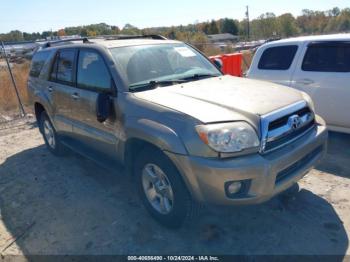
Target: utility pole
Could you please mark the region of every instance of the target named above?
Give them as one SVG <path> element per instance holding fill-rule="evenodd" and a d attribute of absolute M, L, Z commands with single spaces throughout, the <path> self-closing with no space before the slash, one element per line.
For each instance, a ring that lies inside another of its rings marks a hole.
<path fill-rule="evenodd" d="M 247 30 L 248 42 L 250 39 L 250 26 L 249 11 L 249 7 L 247 4 L 246 8 L 246 12 L 247 24 Z"/>

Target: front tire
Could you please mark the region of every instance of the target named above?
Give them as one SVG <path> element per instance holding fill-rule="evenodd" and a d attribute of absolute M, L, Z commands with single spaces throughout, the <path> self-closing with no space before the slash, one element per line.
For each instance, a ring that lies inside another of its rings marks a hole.
<path fill-rule="evenodd" d="M 291 187 L 284 191 L 280 193 L 280 197 L 288 199 L 290 199 L 296 196 L 299 192 L 300 188 L 298 183 L 296 183 L 291 186 Z"/>
<path fill-rule="evenodd" d="M 158 150 L 151 148 L 145 148 L 137 157 L 134 168 L 134 173 L 137 184 L 137 189 L 140 197 L 144 205 L 153 218 L 163 225 L 170 228 L 178 228 L 186 221 L 193 217 L 193 213 L 195 205 L 177 169 L 168 157 Z"/>
<path fill-rule="evenodd" d="M 40 118 L 39 127 L 44 139 L 46 145 L 50 152 L 57 156 L 60 156 L 64 154 L 64 148 L 62 144 L 61 144 L 58 136 L 46 112 L 44 110 L 41 114 Z"/>

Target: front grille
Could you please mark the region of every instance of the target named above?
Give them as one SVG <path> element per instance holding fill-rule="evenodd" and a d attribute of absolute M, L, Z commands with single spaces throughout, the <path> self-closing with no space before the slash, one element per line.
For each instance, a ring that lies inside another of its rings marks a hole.
<path fill-rule="evenodd" d="M 305 101 L 301 101 L 297 103 L 285 108 L 280 109 L 262 117 L 262 146 L 260 152 L 263 154 L 265 154 L 278 149 L 304 136 L 310 131 L 314 129 L 316 123 L 314 114 Z"/>
<path fill-rule="evenodd" d="M 287 124 L 289 117 L 293 115 L 297 115 L 302 116 L 308 113 L 312 113 L 311 112 L 309 108 L 310 107 L 305 107 L 295 112 L 289 114 L 271 122 L 269 125 L 268 129 L 271 130 L 282 127 L 282 126 Z"/>
<path fill-rule="evenodd" d="M 313 119 L 311 122 L 304 126 L 278 139 L 273 141 L 267 142 L 265 148 L 265 152 L 266 152 L 279 148 L 284 145 L 294 140 L 304 133 L 308 132 L 307 131 L 312 129 L 313 126 L 314 128 L 315 122 Z"/>
<path fill-rule="evenodd" d="M 306 166 L 311 163 L 311 161 L 323 151 L 323 146 L 321 146 L 317 148 L 300 160 L 283 170 L 277 174 L 275 183 L 277 184 L 282 181 L 289 178 L 292 175 L 301 170 Z"/>

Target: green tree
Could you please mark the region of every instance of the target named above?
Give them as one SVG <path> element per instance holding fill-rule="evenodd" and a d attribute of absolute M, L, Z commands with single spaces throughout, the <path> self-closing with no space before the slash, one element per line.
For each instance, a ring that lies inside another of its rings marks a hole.
<path fill-rule="evenodd" d="M 17 30 L 13 30 L 6 34 L 2 34 L 0 37 L 0 40 L 3 41 L 23 41 L 24 39 L 23 37 L 23 33 L 21 31 Z"/>
<path fill-rule="evenodd" d="M 232 19 L 227 18 L 223 18 L 225 19 L 220 20 L 220 32 L 223 33 L 229 33 L 235 35 L 239 34 L 238 33 L 238 26 L 236 21 Z"/>
<path fill-rule="evenodd" d="M 345 10 L 344 8 L 336 19 L 336 25 L 337 23 L 336 30 L 338 32 L 349 32 L 350 30 L 350 8 L 346 8 Z"/>
<path fill-rule="evenodd" d="M 208 32 L 208 34 L 218 34 L 219 32 L 219 30 L 217 24 L 215 20 L 212 20 L 209 25 Z"/>
<path fill-rule="evenodd" d="M 338 7 L 334 7 L 334 8 L 330 10 L 327 12 L 329 17 L 330 16 L 331 16 L 335 17 L 339 15 L 340 15 L 341 12 L 339 8 Z"/>
<path fill-rule="evenodd" d="M 264 39 L 268 38 L 273 37 L 277 34 L 278 30 L 278 26 L 277 19 L 274 13 L 266 13 L 261 15 L 256 19 L 251 22 L 251 32 L 253 36 L 257 39 L 264 38 Z"/>
<path fill-rule="evenodd" d="M 205 34 L 209 35 L 207 34 L 210 34 L 210 24 L 208 23 L 203 23 L 202 26 L 202 30 Z"/>
<path fill-rule="evenodd" d="M 289 37 L 297 35 L 299 32 L 299 30 L 297 26 L 296 21 L 292 14 L 288 13 L 287 13 L 278 17 L 277 19 L 280 36 L 287 37 Z"/>
<path fill-rule="evenodd" d="M 120 34 L 120 30 L 118 26 L 111 26 L 111 31 L 113 32 L 110 32 L 114 35 L 116 35 Z"/>
<path fill-rule="evenodd" d="M 134 26 L 130 24 L 126 24 L 121 31 L 122 34 L 131 35 L 137 35 L 141 33 L 141 30 Z"/>
<path fill-rule="evenodd" d="M 304 9 L 302 12 L 302 16 L 297 17 L 297 23 L 300 28 L 302 33 L 309 34 L 320 33 L 324 33 L 326 30 L 327 25 L 332 17 L 326 15 L 326 12 L 307 10 L 309 9 Z"/>
<path fill-rule="evenodd" d="M 42 38 L 45 39 L 46 39 L 52 35 L 52 32 L 50 31 L 46 31 L 42 32 Z"/>
<path fill-rule="evenodd" d="M 165 33 L 166 37 L 168 37 L 170 39 L 175 39 L 176 37 L 176 31 L 175 27 L 171 27 L 169 31 Z"/>
<path fill-rule="evenodd" d="M 190 40 L 189 42 L 195 46 L 197 48 L 202 51 L 204 51 L 207 46 L 209 41 L 208 40 L 207 36 L 203 33 L 197 32 L 199 33 L 194 33 L 190 36 Z"/>

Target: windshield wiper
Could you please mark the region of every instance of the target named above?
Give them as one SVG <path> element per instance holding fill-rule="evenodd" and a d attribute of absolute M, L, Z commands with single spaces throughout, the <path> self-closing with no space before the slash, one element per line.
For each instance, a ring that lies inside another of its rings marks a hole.
<path fill-rule="evenodd" d="M 183 78 L 181 78 L 181 80 L 188 81 L 198 80 L 208 78 L 217 77 L 220 75 L 212 74 L 196 74 Z"/>
<path fill-rule="evenodd" d="M 182 83 L 186 82 L 186 80 L 179 79 L 181 80 L 165 80 L 159 81 L 153 80 L 149 82 L 145 83 L 130 85 L 129 87 L 130 91 L 135 91 L 135 92 L 139 91 L 143 91 L 150 90 L 154 89 L 160 86 L 167 86 Z"/>

